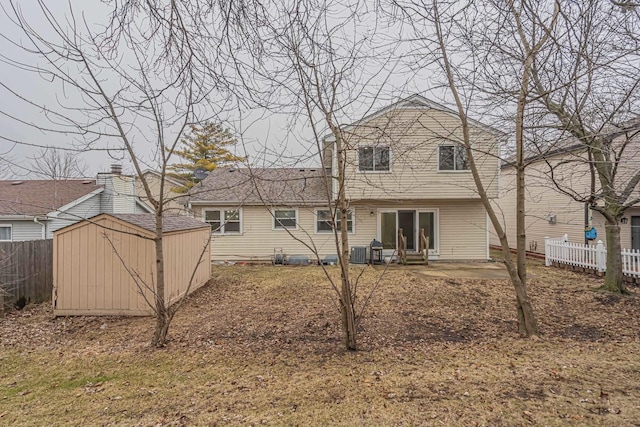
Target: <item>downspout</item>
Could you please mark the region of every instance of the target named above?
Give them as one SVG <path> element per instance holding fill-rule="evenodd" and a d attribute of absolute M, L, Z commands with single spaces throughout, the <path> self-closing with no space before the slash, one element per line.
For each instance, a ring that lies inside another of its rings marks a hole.
<path fill-rule="evenodd" d="M 42 228 L 41 238 L 44 240 L 46 239 L 46 224 L 39 221 L 37 217 L 34 217 L 33 219 L 34 223 L 35 223 L 41 226 Z"/>

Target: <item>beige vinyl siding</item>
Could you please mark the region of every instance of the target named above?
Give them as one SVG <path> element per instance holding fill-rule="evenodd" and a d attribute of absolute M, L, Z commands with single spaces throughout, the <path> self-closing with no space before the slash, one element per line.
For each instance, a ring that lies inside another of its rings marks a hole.
<path fill-rule="evenodd" d="M 477 192 L 471 171 L 438 171 L 438 146 L 461 142 L 461 131 L 459 119 L 453 114 L 432 109 L 421 109 L 411 108 L 394 110 L 346 131 L 347 163 L 345 172 L 347 180 L 347 197 L 352 200 L 369 199 L 394 199 L 401 200 L 478 198 Z M 498 192 L 498 145 L 496 136 L 483 129 L 476 127 L 471 129 L 474 154 L 484 185 L 490 197 L 496 197 Z M 359 172 L 358 167 L 358 148 L 367 146 L 389 146 L 391 150 L 391 170 L 387 172 Z"/>
<path fill-rule="evenodd" d="M 153 241 L 139 236 L 153 237 L 151 232 L 106 215 L 95 218 L 95 223 L 83 222 L 65 228 L 54 233 L 54 278 L 53 301 L 55 315 L 152 315 L 153 311 L 147 302 L 154 304 L 153 292 L 146 287 L 155 284 L 155 249 Z M 185 292 L 190 277 L 201 251 L 208 239 L 209 229 L 204 228 L 164 234 L 163 242 L 165 265 L 165 300 L 174 301 Z M 205 283 L 210 278 L 209 254 L 206 250 L 203 262 L 198 265 L 191 292 Z M 130 272 L 134 272 L 139 278 L 137 285 Z M 109 241 L 113 242 L 114 250 Z"/>
<path fill-rule="evenodd" d="M 101 205 L 100 212 L 105 213 L 120 213 L 127 214 L 136 212 L 135 202 L 136 190 L 134 177 L 124 175 L 120 175 L 108 173 L 99 173 L 96 180 L 98 185 L 103 185 L 105 189 L 101 194 Z"/>
<path fill-rule="evenodd" d="M 165 180 L 164 196 L 166 201 L 164 209 L 165 213 L 173 215 L 180 214 L 186 214 L 185 207 L 174 199 L 180 195 L 170 190 L 175 186 L 169 181 Z M 145 173 L 143 179 L 145 179 L 149 186 L 153 197 L 157 199 L 160 193 L 160 187 L 161 181 L 159 176 L 153 173 Z M 151 203 L 148 203 L 148 198 L 141 182 L 138 182 L 139 178 L 136 178 L 136 194 L 144 203 L 151 207 Z"/>
<path fill-rule="evenodd" d="M 440 260 L 487 260 L 488 252 L 486 213 L 484 207 L 480 201 L 468 201 L 466 202 L 452 202 L 444 204 L 440 209 Z"/>
<path fill-rule="evenodd" d="M 273 217 L 267 208 L 262 206 L 243 206 L 241 210 L 241 234 L 213 234 L 211 249 L 212 260 L 244 260 L 265 261 L 270 260 L 274 253 L 274 249 L 278 251 L 282 250 L 286 255 L 306 255 L 315 260 L 314 252 L 318 253 L 321 258 L 329 254 L 337 254 L 333 233 L 315 233 L 315 213 L 316 207 L 297 207 L 298 217 L 298 229 L 273 229 Z M 376 237 L 376 227 L 375 216 L 370 217 L 369 211 L 356 207 L 354 221 L 355 233 L 349 233 L 350 246 L 367 245 Z M 196 218 L 202 218 L 202 209 L 219 209 L 206 207 L 195 210 Z M 231 206 L 225 209 L 236 209 Z"/>
<path fill-rule="evenodd" d="M 526 206 L 525 211 L 526 245 L 527 250 L 538 253 L 544 253 L 544 237 L 557 238 L 567 234 L 572 242 L 583 243 L 585 226 L 584 215 L 584 203 L 576 201 L 571 197 L 557 190 L 548 175 L 549 167 L 544 162 L 538 161 L 526 167 Z M 511 167 L 504 167 L 501 174 L 501 197 L 495 201 L 496 212 L 505 228 L 510 247 L 516 248 L 516 206 L 515 169 Z M 590 186 L 590 176 L 587 163 L 579 161 L 581 154 L 569 154 L 576 161 L 556 170 L 556 178 L 566 186 L 581 194 L 588 194 Z M 640 214 L 640 207 L 633 207 L 625 215 L 629 220 L 627 224 L 620 224 L 622 248 L 631 248 L 631 215 Z M 594 243 L 600 240 L 605 241 L 605 221 L 601 214 L 590 210 L 591 223 L 597 230 L 598 236 Z M 492 225 L 490 243 L 496 245 L 501 244 Z M 555 167 L 560 157 L 550 160 Z M 555 224 L 549 221 L 550 215 L 555 215 Z"/>
<path fill-rule="evenodd" d="M 135 205 L 135 182 L 134 177 L 122 175 L 115 175 L 113 178 L 113 187 L 114 191 L 113 198 L 113 213 L 135 213 L 136 208 Z"/>
<path fill-rule="evenodd" d="M 488 247 L 487 234 L 486 212 L 481 201 L 477 200 L 434 200 L 432 201 L 404 201 L 393 203 L 389 202 L 376 204 L 376 207 L 382 210 L 396 209 L 401 210 L 412 209 L 423 210 L 437 209 L 438 215 L 438 246 L 437 259 L 445 261 L 450 260 L 486 260 Z"/>
<path fill-rule="evenodd" d="M 355 214 L 354 221 L 355 232 L 349 234 L 349 246 L 367 246 L 375 238 L 379 238 L 378 221 L 379 211 L 394 209 L 437 209 L 439 221 L 439 260 L 487 260 L 487 246 L 486 213 L 480 201 L 467 200 L 463 201 L 437 200 L 427 201 L 375 202 L 375 203 L 352 205 Z M 211 250 L 212 261 L 270 261 L 275 251 L 281 250 L 288 255 L 307 255 L 313 260 L 317 259 L 313 250 L 293 238 L 286 230 L 273 230 L 273 219 L 267 208 L 260 206 L 243 206 L 242 211 L 242 234 L 213 234 Z M 337 253 L 333 233 L 315 233 L 315 207 L 298 207 L 298 229 L 290 230 L 291 234 L 309 245 L 313 242 L 320 258 Z M 202 208 L 198 208 L 195 213 L 197 218 L 202 218 Z M 223 207 L 212 207 L 209 209 L 226 209 Z"/>

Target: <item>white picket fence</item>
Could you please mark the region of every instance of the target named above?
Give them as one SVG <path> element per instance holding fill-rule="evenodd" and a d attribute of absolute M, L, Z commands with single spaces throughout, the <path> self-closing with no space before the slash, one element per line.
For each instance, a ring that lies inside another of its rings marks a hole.
<path fill-rule="evenodd" d="M 600 239 L 596 245 L 583 244 L 570 242 L 567 234 L 560 238 L 553 238 L 545 237 L 545 265 L 550 266 L 555 262 L 575 266 L 593 269 L 599 272 L 605 272 L 607 251 L 602 241 Z M 640 277 L 640 250 L 627 249 L 623 249 L 622 254 L 623 274 L 634 277 Z"/>

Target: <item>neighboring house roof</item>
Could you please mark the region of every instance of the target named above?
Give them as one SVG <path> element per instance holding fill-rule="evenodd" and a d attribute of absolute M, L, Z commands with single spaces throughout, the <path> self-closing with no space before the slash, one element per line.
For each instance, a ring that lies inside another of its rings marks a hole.
<path fill-rule="evenodd" d="M 95 180 L 82 179 L 78 180 L 0 180 L 0 215 L 43 216 L 71 204 L 75 201 L 94 192 L 98 192 L 104 188 L 95 184 Z"/>
<path fill-rule="evenodd" d="M 317 204 L 327 203 L 327 196 L 323 168 L 246 168 L 220 167 L 211 172 L 207 177 L 189 191 L 191 204 L 228 204 L 238 205 L 247 204 L 251 205 L 260 204 L 278 205 Z"/>
<path fill-rule="evenodd" d="M 175 215 L 177 216 L 163 216 L 163 232 L 167 233 L 186 230 L 204 228 L 210 228 L 209 224 L 194 219 L 189 217 Z M 154 214 L 102 214 L 104 215 L 108 215 L 144 229 L 155 233 L 156 225 L 156 218 Z"/>
<path fill-rule="evenodd" d="M 419 94 L 415 94 L 407 97 L 364 117 L 356 122 L 343 126 L 343 130 L 347 130 L 356 127 L 373 119 L 392 111 L 423 109 L 429 109 L 441 111 L 459 117 L 458 111 L 431 100 Z M 476 120 L 468 118 L 468 122 L 472 125 L 486 130 L 500 137 L 507 136 L 505 132 Z M 333 134 L 330 133 L 321 138 L 326 141 L 334 141 Z"/>

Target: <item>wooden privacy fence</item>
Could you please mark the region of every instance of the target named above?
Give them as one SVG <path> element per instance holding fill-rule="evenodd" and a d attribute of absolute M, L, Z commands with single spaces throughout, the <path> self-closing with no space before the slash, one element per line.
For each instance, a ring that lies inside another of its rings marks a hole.
<path fill-rule="evenodd" d="M 53 279 L 52 269 L 53 253 L 53 240 L 37 240 L 35 241 L 13 242 L 0 242 L 0 312 L 5 308 L 20 304 L 45 301 L 51 298 Z"/>
<path fill-rule="evenodd" d="M 596 245 L 573 243 L 569 241 L 568 235 L 565 234 L 562 238 L 553 238 L 545 237 L 545 264 L 550 267 L 554 262 L 583 268 L 592 269 L 598 272 L 606 272 L 606 267 L 607 251 L 602 241 L 598 241 Z M 631 277 L 640 278 L 640 250 L 626 249 L 622 249 L 622 265 L 624 274 Z"/>

